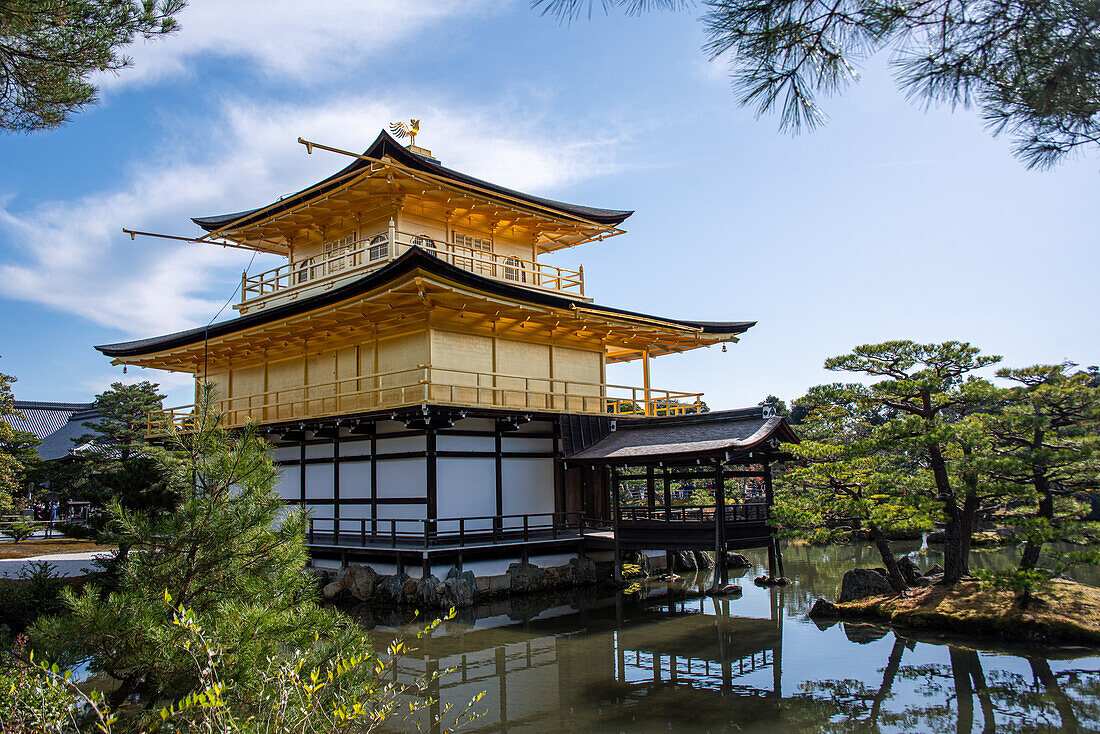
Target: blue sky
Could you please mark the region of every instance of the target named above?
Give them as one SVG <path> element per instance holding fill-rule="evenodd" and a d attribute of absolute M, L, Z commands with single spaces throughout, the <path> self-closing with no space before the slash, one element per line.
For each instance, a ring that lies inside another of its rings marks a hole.
<path fill-rule="evenodd" d="M 1081 156 L 1047 172 L 1029 172 L 1011 155 L 1008 142 L 989 137 L 974 111 L 923 110 L 896 91 L 884 58 L 868 60 L 860 83 L 824 104 L 831 122 L 819 131 L 794 137 L 777 132 L 777 120 L 737 107 L 722 63 L 704 61 L 702 33 L 693 15 L 599 16 L 566 28 L 530 9 L 526 0 L 328 1 L 309 6 L 280 0 L 222 3 L 192 0 L 176 36 L 132 48 L 135 66 L 103 81 L 102 102 L 59 131 L 0 137 L 0 371 L 16 375 L 19 399 L 86 400 L 115 380 L 159 379 L 175 404 L 190 402 L 188 380 L 168 373 L 114 368 L 91 347 L 203 324 L 231 295 L 250 256 L 237 251 L 124 236 L 122 226 L 183 235 L 197 234 L 188 217 L 252 208 L 307 185 L 345 165 L 345 160 L 296 145 L 297 136 L 362 150 L 391 119 L 422 118 L 421 143 L 450 166 L 524 191 L 589 205 L 637 210 L 622 236 L 553 255 L 551 263 L 585 266 L 587 291 L 601 303 L 675 317 L 760 322 L 725 353 L 713 347 L 653 361 L 654 387 L 703 392 L 714 409 L 756 403 L 770 392 L 791 400 L 811 385 L 838 378 L 820 368 L 824 359 L 860 344 L 890 339 L 967 340 L 1013 365 L 1070 359 L 1085 365 L 1100 363 L 1100 332 L 1095 289 L 1100 208 L 1100 155 Z M 640 384 L 636 363 L 609 371 L 613 381 Z M 274 266 L 261 255 L 252 270 Z"/>

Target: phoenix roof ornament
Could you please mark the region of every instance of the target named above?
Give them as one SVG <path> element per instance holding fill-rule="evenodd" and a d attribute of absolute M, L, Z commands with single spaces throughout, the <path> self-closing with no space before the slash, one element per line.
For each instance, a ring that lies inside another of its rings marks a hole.
<path fill-rule="evenodd" d="M 410 146 L 415 146 L 416 143 L 415 138 L 419 131 L 420 119 L 411 119 L 407 125 L 405 122 L 394 122 L 389 124 L 389 129 L 398 139 L 403 139 L 407 137 L 410 139 Z"/>

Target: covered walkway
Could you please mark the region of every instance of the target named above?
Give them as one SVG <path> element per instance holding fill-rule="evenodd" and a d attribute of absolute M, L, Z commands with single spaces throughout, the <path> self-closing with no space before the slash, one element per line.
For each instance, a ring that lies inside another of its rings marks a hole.
<path fill-rule="evenodd" d="M 774 578 L 783 576 L 781 553 L 768 524 L 773 501 L 771 465 L 787 457 L 781 446 L 799 441 L 784 419 L 765 407 L 611 423 L 607 432 L 565 458 L 568 466 L 587 466 L 609 472 L 612 515 L 605 520 L 606 532 L 590 536 L 591 542 L 614 550 L 617 578 L 621 578 L 620 558 L 623 551 L 664 550 L 668 556 L 679 550 L 714 550 L 716 563 L 715 586 L 727 583 L 726 551 L 765 546 L 769 549 L 769 574 Z M 691 486 L 713 495 L 713 504 L 702 506 L 674 505 L 673 483 Z M 624 488 L 644 482 L 644 505 L 624 505 Z"/>

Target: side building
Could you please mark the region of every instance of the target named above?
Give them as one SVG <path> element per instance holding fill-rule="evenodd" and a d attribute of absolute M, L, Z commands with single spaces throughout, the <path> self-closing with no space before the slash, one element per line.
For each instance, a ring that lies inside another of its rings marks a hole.
<path fill-rule="evenodd" d="M 312 512 L 310 547 L 318 564 L 359 560 L 426 573 L 439 564 L 475 565 L 478 573 L 492 573 L 519 558 L 548 566 L 582 552 L 614 552 L 621 514 L 613 487 L 621 476 L 647 477 L 649 521 L 674 519 L 667 484 L 677 476 L 718 477 L 718 495 L 731 478 L 764 480 L 784 441 L 796 440 L 782 419 L 754 410 L 708 413 L 700 392 L 655 388 L 648 383 L 650 359 L 736 340 L 755 323 L 681 320 L 598 305 L 586 294 L 583 267 L 568 269 L 539 262 L 544 254 L 617 235 L 630 212 L 573 205 L 515 192 L 444 167 L 424 149 L 402 146 L 384 131 L 363 154 L 350 154 L 351 165 L 307 189 L 258 209 L 196 220 L 211 242 L 280 255 L 286 262 L 266 272 L 242 275 L 239 317 L 198 329 L 97 348 L 115 363 L 183 372 L 216 385 L 217 407 L 227 425 L 260 424 L 275 447 L 285 499 Z M 195 408 L 186 406 L 150 415 L 150 435 L 186 425 Z M 607 364 L 640 360 L 642 385 L 608 384 Z M 723 501 L 698 522 L 725 526 Z M 756 518 L 752 542 L 771 542 L 762 519 Z M 719 532 L 699 527 L 711 549 Z M 622 448 L 623 436 L 645 443 Z"/>

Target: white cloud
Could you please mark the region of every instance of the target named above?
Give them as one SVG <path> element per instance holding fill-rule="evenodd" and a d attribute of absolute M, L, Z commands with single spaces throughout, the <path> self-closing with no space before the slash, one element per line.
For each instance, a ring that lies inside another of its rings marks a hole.
<path fill-rule="evenodd" d="M 502 0 L 324 0 L 305 4 L 297 0 L 193 0 L 177 17 L 181 28 L 170 36 L 137 42 L 125 51 L 135 63 L 118 74 L 105 75 L 98 81 L 106 89 L 133 84 L 150 83 L 189 72 L 195 64 L 212 57 L 243 59 L 263 74 L 305 82 L 315 81 L 340 68 L 351 68 L 362 60 L 398 48 L 419 33 L 444 21 L 454 21 L 495 11 L 507 3 Z M 400 56 L 394 56 L 391 67 L 394 74 L 400 75 Z"/>
<path fill-rule="evenodd" d="M 121 232 L 121 227 L 188 235 L 198 233 L 187 217 L 222 213 L 261 205 L 309 185 L 347 164 L 345 157 L 317 151 L 311 157 L 295 141 L 299 135 L 347 149 L 364 149 L 385 123 L 415 110 L 426 123 L 417 143 L 429 147 L 448 165 L 504 185 L 544 195 L 578 181 L 615 170 L 623 138 L 575 137 L 597 127 L 574 122 L 568 133 L 556 128 L 552 120 L 533 118 L 510 108 L 447 106 L 434 97 L 381 100 L 373 96 L 341 99 L 318 107 L 224 104 L 224 117 L 165 148 L 176 151 L 157 160 L 137 163 L 113 191 L 91 193 L 77 200 L 48 202 L 26 211 L 15 211 L 0 198 L 0 232 L 5 232 L 5 263 L 0 265 L 0 296 L 46 305 L 141 338 L 206 323 L 229 296 L 249 255 L 240 251 L 147 238 L 132 241 Z M 252 271 L 276 265 L 271 256 L 260 256 Z M 500 119 L 510 120 L 506 129 L 497 124 Z M 591 202 L 615 207 L 618 202 Z"/>

